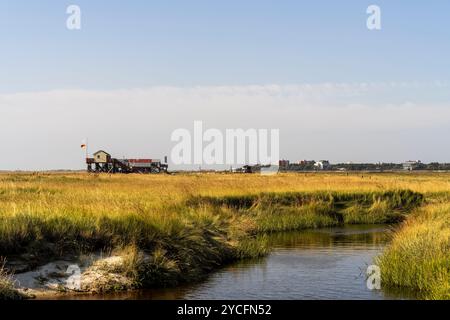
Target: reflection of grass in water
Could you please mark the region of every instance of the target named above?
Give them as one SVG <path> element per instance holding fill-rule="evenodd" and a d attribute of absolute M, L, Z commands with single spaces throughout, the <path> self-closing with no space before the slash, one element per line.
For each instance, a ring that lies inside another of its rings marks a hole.
<path fill-rule="evenodd" d="M 361 232 L 354 232 L 359 229 L 356 229 L 349 226 L 344 229 L 344 233 L 335 233 L 333 229 L 322 229 L 318 231 L 311 230 L 307 230 L 299 232 L 287 232 L 271 234 L 268 238 L 268 242 L 269 246 L 288 247 L 303 247 L 301 248 L 309 247 L 313 248 L 318 247 L 333 247 L 337 246 L 354 247 L 359 247 L 368 245 L 375 246 L 381 246 L 388 243 L 390 236 L 387 231 L 382 231 L 386 229 L 385 225 L 375 229 L 374 228 L 368 229 L 366 227 L 360 228 Z"/>
<path fill-rule="evenodd" d="M 391 287 L 384 285 L 382 287 L 383 296 L 388 299 L 392 300 L 397 299 L 407 299 L 411 300 L 426 299 L 426 296 L 422 293 L 420 291 L 414 290 L 410 288 L 404 287 Z"/>

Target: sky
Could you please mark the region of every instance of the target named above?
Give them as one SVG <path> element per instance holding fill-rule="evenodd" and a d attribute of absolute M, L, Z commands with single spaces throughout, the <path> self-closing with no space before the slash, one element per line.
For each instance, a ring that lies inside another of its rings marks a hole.
<path fill-rule="evenodd" d="M 234 1 L 113 1 L 93 0 L 51 1 L 0 1 L 0 170 L 78 169 L 84 167 L 81 140 L 88 136 L 90 150 L 105 149 L 115 156 L 160 158 L 169 154 L 174 144 L 170 139 L 171 133 L 178 128 L 192 129 L 194 120 L 202 120 L 206 128 L 275 128 L 280 130 L 280 156 L 295 161 L 302 159 L 328 159 L 332 162 L 399 162 L 410 159 L 450 162 L 450 21 L 450 2 L 442 0 L 420 1 L 379 1 L 375 0 L 317 1 Z M 368 30 L 366 8 L 373 3 L 381 8 L 381 30 Z M 66 8 L 74 4 L 81 8 L 81 30 L 68 30 Z"/>

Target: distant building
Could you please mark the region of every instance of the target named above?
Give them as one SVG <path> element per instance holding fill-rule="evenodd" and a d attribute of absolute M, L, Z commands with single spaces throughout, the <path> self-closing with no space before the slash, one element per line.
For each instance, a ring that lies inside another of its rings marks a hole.
<path fill-rule="evenodd" d="M 326 170 L 330 168 L 330 162 L 327 160 L 321 160 L 319 161 L 318 161 L 314 163 L 314 167 L 319 170 Z"/>
<path fill-rule="evenodd" d="M 279 167 L 282 168 L 288 168 L 290 164 L 290 161 L 288 160 L 279 160 Z"/>
<path fill-rule="evenodd" d="M 93 154 L 95 163 L 107 163 L 111 162 L 111 155 L 108 153 L 102 150 L 99 150 Z"/>
<path fill-rule="evenodd" d="M 420 160 L 410 161 L 412 160 L 408 161 L 407 161 L 402 164 L 404 170 L 411 171 L 419 169 L 422 167 L 422 162 Z"/>
<path fill-rule="evenodd" d="M 105 173 L 154 173 L 167 172 L 168 167 L 167 163 L 162 164 L 160 159 L 120 159 L 112 158 L 110 154 L 102 150 L 99 150 L 93 154 L 93 158 L 86 158 L 87 168 L 88 172 Z"/>

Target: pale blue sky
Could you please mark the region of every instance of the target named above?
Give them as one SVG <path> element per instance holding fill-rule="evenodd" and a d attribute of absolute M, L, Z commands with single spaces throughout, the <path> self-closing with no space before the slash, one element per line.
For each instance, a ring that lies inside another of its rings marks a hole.
<path fill-rule="evenodd" d="M 450 2 L 443 0 L 421 1 L 366 1 L 362 0 L 326 1 L 301 1 L 295 0 L 273 1 L 257 0 L 197 1 L 139 1 L 97 0 L 49 1 L 0 0 L 0 90 L 4 93 L 65 88 L 106 89 L 144 87 L 158 85 L 186 86 L 195 85 L 289 84 L 296 83 L 400 81 L 450 81 Z M 66 7 L 70 4 L 78 4 L 82 10 L 82 31 L 68 31 L 65 27 Z M 374 3 L 382 8 L 382 30 L 369 32 L 366 27 L 366 7 Z"/>
<path fill-rule="evenodd" d="M 92 151 L 105 148 L 115 156 L 159 157 L 170 154 L 171 147 L 170 134 L 177 128 L 192 128 L 193 120 L 203 120 L 206 128 L 280 128 L 280 156 L 294 161 L 302 159 L 328 159 L 332 161 L 379 162 L 411 160 L 450 162 L 450 2 L 446 0 L 417 1 L 397 0 L 294 1 L 236 0 L 143 1 L 95 0 L 50 1 L 0 0 L 0 142 L 3 154 L 14 155 L 14 161 L 9 157 L 0 156 L 0 169 L 32 169 L 83 168 L 83 154 L 79 148 L 82 138 L 89 137 Z M 66 27 L 66 8 L 72 4 L 80 5 L 82 13 L 82 30 L 69 32 Z M 371 3 L 381 7 L 382 31 L 370 31 L 366 28 L 367 8 Z"/>

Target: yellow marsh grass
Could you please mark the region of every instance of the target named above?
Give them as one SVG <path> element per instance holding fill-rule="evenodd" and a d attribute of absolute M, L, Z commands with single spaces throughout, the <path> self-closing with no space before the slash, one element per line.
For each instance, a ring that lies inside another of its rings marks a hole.
<path fill-rule="evenodd" d="M 425 194 L 436 194 L 450 191 L 450 173 L 392 173 L 376 174 L 316 173 L 282 174 L 271 176 L 228 174 L 200 174 L 164 175 L 91 175 L 79 173 L 80 174 L 0 174 L 0 191 L 1 205 L 7 208 L 1 212 L 14 212 L 14 205 L 17 209 L 29 206 L 37 207 L 51 205 L 53 209 L 60 206 L 74 206 L 91 209 L 129 208 L 134 208 L 145 203 L 145 207 L 161 208 L 168 204 L 173 204 L 191 195 L 208 195 L 212 196 L 250 194 L 264 192 L 325 191 L 355 192 L 360 191 L 381 191 L 389 189 L 408 189 Z"/>
<path fill-rule="evenodd" d="M 12 217 L 26 213 L 28 217 L 38 217 L 42 219 L 65 218 L 75 221 L 80 225 L 86 224 L 90 218 L 106 217 L 120 220 L 127 216 L 145 216 L 159 225 L 170 227 L 176 224 L 175 220 L 191 220 L 192 213 L 187 212 L 182 203 L 190 197 L 198 195 L 211 196 L 257 194 L 263 192 L 303 192 L 326 191 L 344 193 L 380 191 L 391 189 L 409 189 L 426 194 L 445 194 L 450 188 L 450 174 L 345 174 L 317 174 L 313 173 L 301 174 L 281 174 L 274 176 L 227 174 L 143 175 L 91 175 L 79 173 L 77 174 L 0 174 L 0 218 Z M 180 228 L 186 221 L 178 223 Z M 15 225 L 16 233 L 21 230 Z"/>
<path fill-rule="evenodd" d="M 254 219 L 244 215 L 236 215 L 224 209 L 216 212 L 210 208 L 186 208 L 185 201 L 195 196 L 242 196 L 267 192 L 334 192 L 339 194 L 407 189 L 425 194 L 427 201 L 439 202 L 417 213 L 418 217 L 406 223 L 383 258 L 383 266 L 389 266 L 393 276 L 386 275 L 385 283 L 402 286 L 409 285 L 420 289 L 427 284 L 420 280 L 410 279 L 413 275 L 402 271 L 414 262 L 424 270 L 421 277 L 431 283 L 440 283 L 449 277 L 444 268 L 422 264 L 427 251 L 432 247 L 440 252 L 430 251 L 438 257 L 449 260 L 448 223 L 448 203 L 450 199 L 450 173 L 386 173 L 378 174 L 356 173 L 310 173 L 282 174 L 271 176 L 228 174 L 133 175 L 90 175 L 82 173 L 41 174 L 0 174 L 0 218 L 4 221 L 15 221 L 15 225 L 0 226 L 3 236 L 12 239 L 0 239 L 2 242 L 15 244 L 14 239 L 26 238 L 31 231 L 53 228 L 61 233 L 58 237 L 70 236 L 71 228 L 78 228 L 73 234 L 87 239 L 96 237 L 106 239 L 118 234 L 124 236 L 124 245 L 144 237 L 146 242 L 154 244 L 154 252 L 165 252 L 170 266 L 175 260 L 180 274 L 190 275 L 188 268 L 197 267 L 190 277 L 194 278 L 203 271 L 202 266 L 211 269 L 229 256 L 229 245 L 242 249 L 235 256 L 243 257 L 261 253 L 265 250 L 258 243 L 245 241 L 248 231 L 256 228 Z M 302 223 L 293 210 L 286 210 L 285 222 L 299 223 L 303 226 L 314 220 L 314 215 Z M 445 284 L 426 288 L 432 297 L 442 297 L 446 289 Z M 267 215 L 263 229 L 269 230 L 274 227 L 270 222 L 271 215 Z M 373 214 L 383 210 L 383 202 L 372 207 Z M 348 211 L 348 217 L 355 221 L 358 213 Z M 325 220 L 311 226 L 327 225 L 333 222 Z M 404 250 L 411 254 L 398 257 L 397 253 Z M 414 252 L 419 252 L 418 256 L 411 260 Z M 32 223 L 41 223 L 38 229 Z M 113 231 L 110 235 L 101 233 Z"/>
<path fill-rule="evenodd" d="M 450 202 L 443 203 L 439 202 L 430 204 L 420 209 L 404 223 L 400 230 L 395 234 L 392 243 L 379 259 L 383 281 L 392 286 L 403 287 L 408 287 L 422 293 L 423 297 L 431 299 L 450 299 Z"/>

